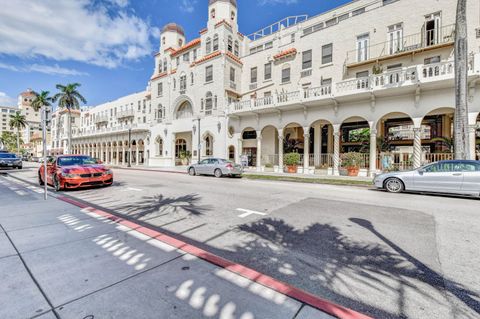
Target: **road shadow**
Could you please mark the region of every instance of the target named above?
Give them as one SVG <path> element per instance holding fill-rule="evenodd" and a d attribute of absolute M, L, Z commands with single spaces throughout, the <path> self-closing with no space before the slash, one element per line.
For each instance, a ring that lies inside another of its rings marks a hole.
<path fill-rule="evenodd" d="M 139 201 L 133 202 L 112 208 L 115 211 L 119 211 L 128 216 L 135 219 L 143 219 L 151 217 L 154 218 L 161 214 L 173 214 L 182 212 L 186 212 L 188 215 L 199 216 L 212 208 L 207 205 L 201 205 L 201 197 L 197 194 L 191 194 L 175 197 L 167 197 L 162 194 L 151 196 L 144 196 Z"/>
<path fill-rule="evenodd" d="M 359 242 L 353 240 L 342 234 L 339 229 L 328 224 L 315 223 L 304 229 L 297 229 L 279 219 L 267 218 L 253 223 L 239 225 L 238 230 L 254 235 L 254 239 L 245 244 L 239 244 L 233 247 L 233 252 L 223 251 L 228 253 L 228 258 L 242 262 L 271 276 L 289 282 L 296 281 L 294 277 L 309 279 L 305 284 L 318 295 L 376 318 L 389 318 L 402 319 L 407 318 L 406 306 L 413 301 L 404 290 L 411 290 L 436 304 L 447 302 L 437 297 L 447 292 L 457 298 L 475 313 L 480 314 L 479 294 L 464 287 L 460 284 L 446 278 L 403 250 L 376 230 L 370 222 L 363 219 L 352 218 L 349 220 L 369 231 L 381 240 L 382 244 Z M 392 313 L 348 297 L 334 288 L 343 286 L 357 289 L 363 286 L 378 292 L 386 291 L 390 294 L 397 294 L 397 313 Z M 435 296 L 425 293 L 424 284 L 438 292 Z"/>

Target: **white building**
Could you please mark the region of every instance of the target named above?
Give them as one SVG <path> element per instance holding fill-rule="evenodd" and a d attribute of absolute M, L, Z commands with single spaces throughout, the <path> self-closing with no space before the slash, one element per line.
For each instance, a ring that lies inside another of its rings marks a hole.
<path fill-rule="evenodd" d="M 3 132 L 10 132 L 14 133 L 16 132 L 15 128 L 11 128 L 9 123 L 10 123 L 11 116 L 13 116 L 13 115 L 20 110 L 16 107 L 10 106 L 0 106 L 0 134 L 1 136 Z"/>
<path fill-rule="evenodd" d="M 364 157 L 362 174 L 372 173 L 382 168 L 381 152 L 392 152 L 395 166 L 406 167 L 451 156 L 448 146 L 437 139 L 452 137 L 453 109 L 455 105 L 454 84 L 454 45 L 456 0 L 358 0 L 311 18 L 304 16 L 289 17 L 245 37 L 238 29 L 236 0 L 210 0 L 206 28 L 200 31 L 199 38 L 187 41 L 182 28 L 173 23 L 163 27 L 159 52 L 155 55 L 155 68 L 145 91 L 127 96 L 80 113 L 76 125 L 73 143 L 75 152 L 91 154 L 113 164 L 126 164 L 130 149 L 132 164 L 157 166 L 171 166 L 180 164 L 179 157 L 189 151 L 194 159 L 212 156 L 230 158 L 239 162 L 241 155 L 249 155 L 249 164 L 259 169 L 282 170 L 284 153 L 293 151 L 302 154 L 301 172 L 338 174 L 343 153 L 361 151 Z M 478 1 L 468 1 L 469 75 L 469 136 L 472 158 L 474 157 L 480 108 L 480 97 L 477 88 L 480 75 L 480 6 Z M 64 137 L 54 135 L 53 142 L 56 146 L 63 143 Z"/>

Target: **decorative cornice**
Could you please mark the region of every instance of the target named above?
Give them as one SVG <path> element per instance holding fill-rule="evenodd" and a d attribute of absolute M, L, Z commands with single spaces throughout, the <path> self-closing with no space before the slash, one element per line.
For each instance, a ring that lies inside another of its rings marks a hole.
<path fill-rule="evenodd" d="M 276 60 L 292 55 L 296 55 L 297 51 L 296 48 L 291 48 L 286 50 L 285 50 L 273 56 L 274 59 Z"/>
<path fill-rule="evenodd" d="M 154 80 L 164 77 L 168 74 L 167 72 L 163 72 L 157 75 L 152 76 L 150 80 Z"/>
<path fill-rule="evenodd" d="M 231 59 L 235 62 L 241 65 L 243 65 L 243 62 L 236 56 L 229 51 L 227 51 L 226 54 L 227 57 Z"/>
<path fill-rule="evenodd" d="M 181 47 L 178 49 L 171 52 L 171 56 L 173 57 L 182 53 L 198 45 L 200 45 L 201 41 L 200 37 L 191 41 L 182 47 Z"/>

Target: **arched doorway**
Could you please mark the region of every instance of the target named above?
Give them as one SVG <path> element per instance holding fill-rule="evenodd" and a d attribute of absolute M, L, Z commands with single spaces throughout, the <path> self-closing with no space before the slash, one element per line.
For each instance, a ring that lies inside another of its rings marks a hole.
<path fill-rule="evenodd" d="M 213 156 L 213 138 L 210 134 L 206 134 L 204 138 L 204 145 L 205 143 L 204 152 L 204 156 L 208 157 Z"/>
<path fill-rule="evenodd" d="M 257 135 L 256 131 L 252 128 L 245 128 L 242 132 L 242 164 L 248 166 L 253 167 L 257 165 Z"/>

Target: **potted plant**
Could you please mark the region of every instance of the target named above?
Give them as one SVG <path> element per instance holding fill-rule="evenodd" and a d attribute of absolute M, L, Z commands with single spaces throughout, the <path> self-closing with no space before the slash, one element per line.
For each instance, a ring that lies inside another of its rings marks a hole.
<path fill-rule="evenodd" d="M 190 162 L 191 156 L 192 156 L 190 151 L 187 151 L 185 150 L 180 152 L 179 157 L 181 161 L 181 164 L 184 166 L 188 165 Z"/>
<path fill-rule="evenodd" d="M 284 157 L 284 163 L 286 167 L 287 172 L 290 173 L 296 173 L 297 171 L 297 166 L 300 161 L 300 154 L 298 153 L 286 153 Z"/>
<path fill-rule="evenodd" d="M 360 168 L 364 163 L 365 162 L 364 157 L 362 153 L 354 152 L 345 153 L 342 159 L 342 167 L 343 167 L 347 169 L 347 175 L 350 176 L 358 176 Z"/>

